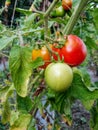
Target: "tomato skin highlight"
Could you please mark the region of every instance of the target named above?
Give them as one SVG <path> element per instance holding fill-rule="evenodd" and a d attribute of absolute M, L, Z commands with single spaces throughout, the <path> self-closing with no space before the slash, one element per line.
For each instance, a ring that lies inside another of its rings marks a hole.
<path fill-rule="evenodd" d="M 44 60 L 45 64 L 42 66 L 39 67 L 41 68 L 46 68 L 47 65 L 50 64 L 50 58 L 51 60 L 50 55 L 50 54 L 48 50 L 44 45 L 41 49 L 36 49 L 32 50 L 32 60 L 36 60 L 39 56 L 40 57 Z"/>
<path fill-rule="evenodd" d="M 73 34 L 69 35 L 68 35 L 66 39 L 65 45 L 61 48 L 56 48 L 56 46 L 54 46 L 52 47 L 53 51 L 58 52 L 59 55 L 61 60 L 64 60 L 64 62 L 73 67 L 73 66 L 77 66 L 81 64 L 85 59 L 87 55 L 87 50 L 86 46 L 82 40 L 78 37 L 75 35 L 71 35 Z M 53 58 L 56 60 L 58 60 L 58 57 L 54 54 L 53 53 Z"/>
<path fill-rule="evenodd" d="M 62 6 L 64 9 L 65 10 L 70 10 L 72 7 L 72 0 L 62 0 Z"/>
<path fill-rule="evenodd" d="M 73 78 L 73 73 L 71 67 L 64 63 L 52 63 L 48 65 L 45 71 L 45 79 L 46 83 L 49 87 L 55 91 L 60 92 L 67 90 L 70 86 L 72 82 Z"/>

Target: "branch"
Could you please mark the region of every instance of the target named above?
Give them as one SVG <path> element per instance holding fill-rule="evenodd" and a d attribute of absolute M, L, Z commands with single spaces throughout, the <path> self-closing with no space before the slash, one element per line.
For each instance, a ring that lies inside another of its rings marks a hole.
<path fill-rule="evenodd" d="M 46 12 L 44 16 L 46 19 L 48 17 L 50 13 L 53 9 L 59 0 L 53 0 L 52 4 L 50 6 Z"/>
<path fill-rule="evenodd" d="M 47 10 L 45 14 L 44 15 L 45 25 L 44 23 L 45 27 L 45 40 L 47 40 L 46 36 L 48 36 L 48 17 L 50 13 L 53 9 L 59 0 L 54 0 L 50 6 Z"/>
<path fill-rule="evenodd" d="M 22 46 L 24 46 L 24 43 L 22 35 L 20 30 L 18 30 L 18 34 L 21 47 Z"/>
<path fill-rule="evenodd" d="M 80 14 L 89 0 L 80 0 L 80 1 L 73 13 L 71 17 L 70 18 L 70 19 L 67 24 L 63 32 L 65 32 L 63 33 L 67 35 L 71 33 L 74 27 L 74 26 L 76 23 L 80 15 Z"/>

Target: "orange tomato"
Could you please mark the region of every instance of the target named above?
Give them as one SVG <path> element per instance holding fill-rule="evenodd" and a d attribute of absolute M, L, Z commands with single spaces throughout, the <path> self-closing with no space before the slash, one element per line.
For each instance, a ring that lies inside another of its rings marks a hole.
<path fill-rule="evenodd" d="M 46 68 L 46 66 L 50 63 L 50 59 L 51 59 L 50 53 L 46 47 L 44 46 L 40 49 L 36 49 L 32 50 L 32 60 L 36 60 L 39 56 L 40 57 L 44 60 L 45 64 L 42 66 L 39 67 L 42 68 Z"/>
<path fill-rule="evenodd" d="M 62 0 L 62 6 L 64 9 L 65 10 L 70 10 L 72 7 L 72 0 Z"/>

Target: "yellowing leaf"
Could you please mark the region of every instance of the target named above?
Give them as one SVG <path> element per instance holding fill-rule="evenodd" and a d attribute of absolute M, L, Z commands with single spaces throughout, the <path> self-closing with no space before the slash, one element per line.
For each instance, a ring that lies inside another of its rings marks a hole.
<path fill-rule="evenodd" d="M 2 118 L 2 123 L 6 124 L 7 123 L 10 121 L 11 113 L 11 112 L 8 100 L 6 101 L 5 101 L 3 105 Z"/>
<path fill-rule="evenodd" d="M 26 97 L 28 92 L 28 87 L 29 79 L 31 75 L 32 71 L 32 60 L 31 49 L 29 47 L 25 47 L 15 46 L 17 47 L 13 47 L 11 51 L 10 56 L 9 62 L 10 68 L 12 79 L 14 83 L 14 85 L 18 94 L 22 97 Z"/>
<path fill-rule="evenodd" d="M 11 127 L 10 130 L 27 130 L 27 128 L 31 120 L 31 115 L 29 114 L 20 114 L 18 118 L 16 119 L 14 123 Z"/>

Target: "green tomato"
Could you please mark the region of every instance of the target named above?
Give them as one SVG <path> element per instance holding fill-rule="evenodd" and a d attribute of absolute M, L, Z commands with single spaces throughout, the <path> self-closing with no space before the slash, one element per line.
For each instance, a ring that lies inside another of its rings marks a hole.
<path fill-rule="evenodd" d="M 51 13 L 51 16 L 54 17 L 63 17 L 65 15 L 65 11 L 62 6 L 57 7 L 55 10 L 54 9 Z"/>
<path fill-rule="evenodd" d="M 45 71 L 45 80 L 47 85 L 52 89 L 56 91 L 61 92 L 69 88 L 72 82 L 73 78 L 73 74 L 72 70 L 70 66 L 64 63 L 52 63 L 48 65 Z"/>

